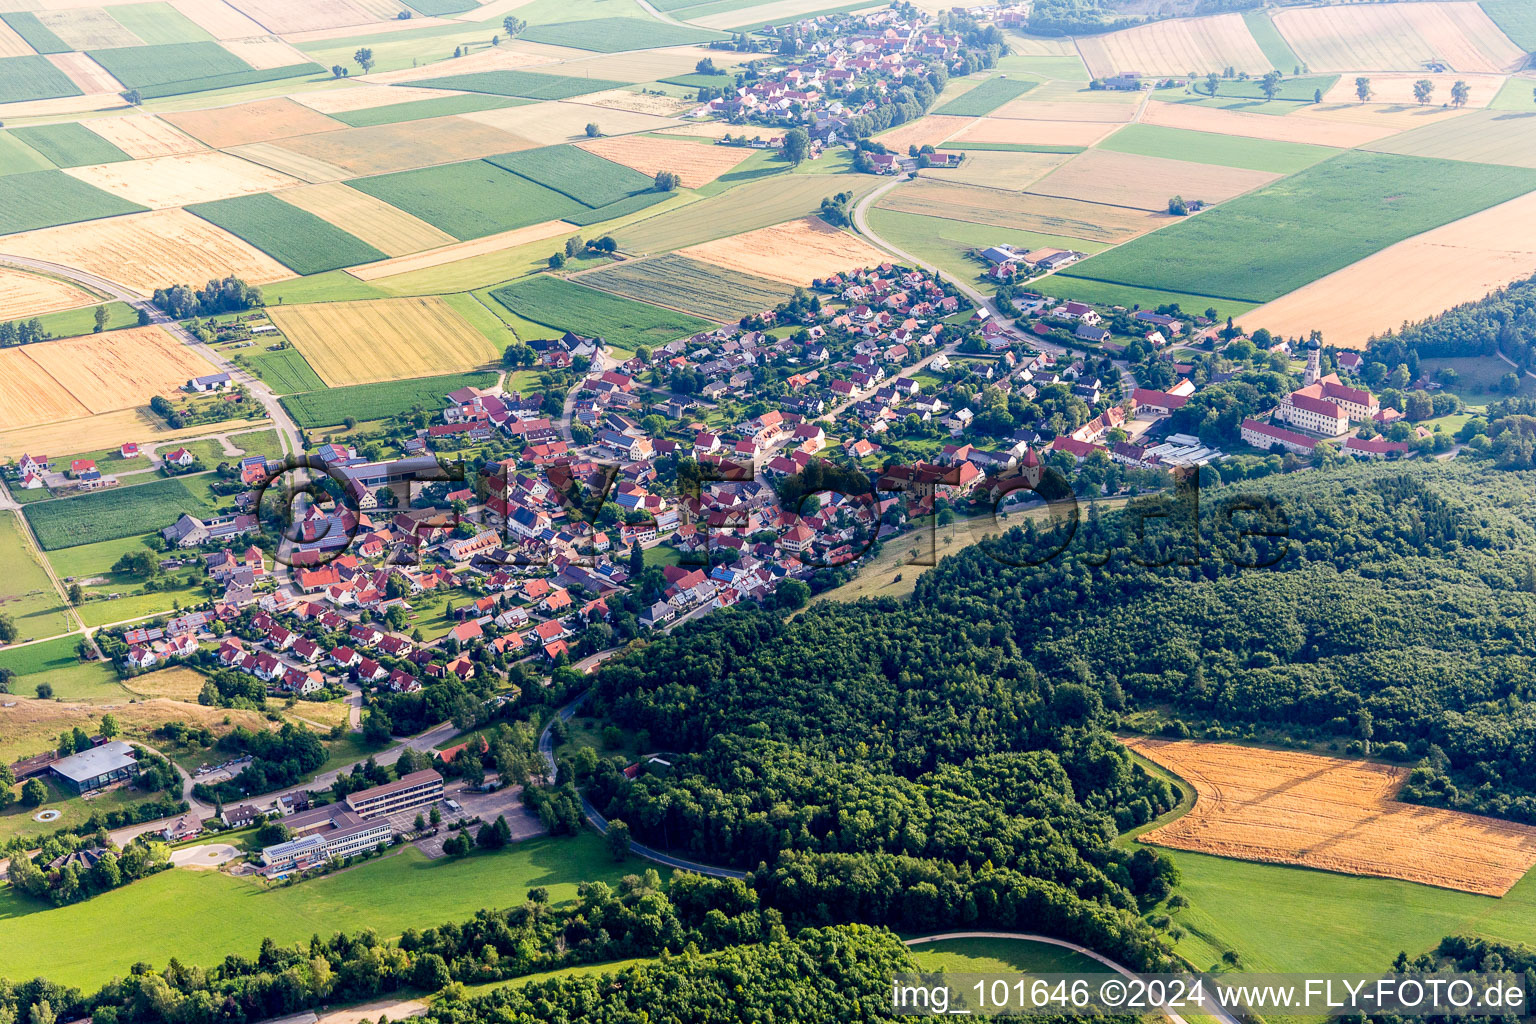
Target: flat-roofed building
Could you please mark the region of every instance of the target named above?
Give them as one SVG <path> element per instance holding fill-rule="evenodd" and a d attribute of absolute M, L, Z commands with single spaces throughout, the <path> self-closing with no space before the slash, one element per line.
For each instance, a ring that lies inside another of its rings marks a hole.
<path fill-rule="evenodd" d="M 131 745 L 123 741 L 111 741 L 51 762 L 47 767 L 67 787 L 80 794 L 95 791 L 117 782 L 129 779 L 136 769 L 136 756 Z"/>
<path fill-rule="evenodd" d="M 360 817 L 366 819 L 412 809 L 430 804 L 443 797 L 443 777 L 433 769 L 410 773 L 396 781 L 348 795 L 345 799 L 347 807 Z"/>

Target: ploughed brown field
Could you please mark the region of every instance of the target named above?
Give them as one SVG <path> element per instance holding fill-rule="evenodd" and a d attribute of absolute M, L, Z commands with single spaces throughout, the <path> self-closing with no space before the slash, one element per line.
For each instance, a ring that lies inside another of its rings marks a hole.
<path fill-rule="evenodd" d="M 1191 812 L 1139 837 L 1141 842 L 1238 859 L 1297 865 L 1349 874 L 1395 878 L 1451 889 L 1494 896 L 1504 895 L 1536 862 L 1536 828 L 1492 818 L 1398 802 L 1395 797 L 1409 769 L 1360 761 L 1223 744 L 1135 737 L 1124 741 L 1129 748 L 1175 773 L 1196 788 L 1197 800 Z"/>

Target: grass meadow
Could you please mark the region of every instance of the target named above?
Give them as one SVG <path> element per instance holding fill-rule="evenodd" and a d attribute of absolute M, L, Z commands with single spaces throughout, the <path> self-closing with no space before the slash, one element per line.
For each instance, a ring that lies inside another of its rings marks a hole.
<path fill-rule="evenodd" d="M 526 319 L 588 336 L 599 337 L 621 346 L 664 344 L 679 337 L 711 329 L 712 323 L 693 316 L 612 295 L 546 275 L 539 276 L 493 289 L 490 293 L 495 300 Z"/>
<path fill-rule="evenodd" d="M 70 167 L 126 161 L 132 158 L 116 146 L 79 123 L 66 122 L 56 124 L 13 128 L 12 132 L 18 138 L 59 167 Z"/>
<path fill-rule="evenodd" d="M 0 667 L 11 669 L 16 675 L 11 681 L 12 693 L 32 695 L 37 685 L 45 682 L 52 686 L 55 697 L 66 700 L 89 701 L 122 698 L 125 693 L 112 666 L 105 662 L 81 662 L 76 655 L 76 647 L 80 638 L 77 634 L 26 646 L 0 650 Z"/>
<path fill-rule="evenodd" d="M 0 613 L 13 618 L 21 637 L 54 635 L 69 628 L 63 599 L 53 584 L 38 556 L 25 536 L 14 512 L 0 513 Z"/>
<path fill-rule="evenodd" d="M 340 424 L 350 417 L 359 421 L 385 419 L 409 411 L 416 405 L 439 409 L 447 392 L 469 385 L 486 387 L 495 381 L 495 373 L 478 372 L 366 384 L 288 395 L 281 401 L 301 428 L 309 429 Z"/>
<path fill-rule="evenodd" d="M 488 162 L 543 186 L 564 194 L 589 207 L 603 207 L 652 188 L 654 183 L 650 176 L 573 146 L 558 145 L 488 157 Z"/>
<path fill-rule="evenodd" d="M 328 222 L 269 193 L 257 193 L 186 207 L 189 211 L 261 249 L 300 275 L 310 275 L 387 258 L 386 254 Z"/>
<path fill-rule="evenodd" d="M 950 101 L 934 109 L 932 113 L 940 115 L 973 116 L 985 115 L 1006 103 L 1023 95 L 1039 84 L 1033 80 L 1000 76 L 988 79 Z"/>
<path fill-rule="evenodd" d="M 1096 148 L 1131 154 L 1285 174 L 1293 174 L 1339 154 L 1339 150 L 1329 147 L 1215 134 L 1139 123 L 1127 125 L 1104 140 Z"/>
<path fill-rule="evenodd" d="M 584 206 L 567 196 L 482 160 L 475 160 L 352 180 L 347 184 L 394 206 L 463 241 L 563 217 Z"/>

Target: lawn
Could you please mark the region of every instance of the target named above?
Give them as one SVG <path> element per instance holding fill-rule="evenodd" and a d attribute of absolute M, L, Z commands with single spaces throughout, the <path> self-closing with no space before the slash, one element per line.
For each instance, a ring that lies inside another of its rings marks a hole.
<path fill-rule="evenodd" d="M 941 115 L 980 116 L 987 114 L 1006 103 L 1019 97 L 1035 87 L 1038 83 L 1031 80 L 1000 75 L 988 79 L 946 103 L 934 109 L 932 113 Z"/>
<path fill-rule="evenodd" d="M 1257 302 L 1273 299 L 1403 239 L 1456 220 L 1536 188 L 1536 171 L 1471 163 L 1357 152 L 1348 152 L 1260 190 L 1137 239 L 1067 269 L 1064 276 Z"/>
<path fill-rule="evenodd" d="M 352 180 L 347 184 L 409 213 L 463 241 L 555 219 L 584 206 L 573 199 L 481 160 L 475 160 Z"/>
<path fill-rule="evenodd" d="M 94 988 L 141 960 L 162 966 L 172 955 L 187 964 L 214 965 L 230 954 L 254 956 L 264 936 L 284 946 L 307 942 L 311 935 L 372 928 L 388 939 L 407 929 L 466 919 L 482 908 L 520 904 L 532 886 L 548 887 L 553 903 L 573 900 L 579 882 L 603 880 L 614 886 L 623 875 L 637 870 L 635 863 L 615 864 L 596 835 L 585 834 L 571 838 L 530 840 L 498 853 L 475 853 L 466 859 L 429 861 L 414 848 L 324 878 L 266 892 L 255 883 L 216 872 L 171 870 L 79 904 L 57 909 L 0 889 L 0 961 L 14 978 L 43 975 L 60 984 Z M 103 927 L 110 922 L 132 920 L 132 928 Z M 85 932 L 97 936 L 91 944 L 78 941 Z"/>
<path fill-rule="evenodd" d="M 569 145 L 557 145 L 488 157 L 488 162 L 552 190 L 562 193 L 589 207 L 600 207 L 623 200 L 636 193 L 646 192 L 654 187 L 653 178 L 638 171 Z"/>
<path fill-rule="evenodd" d="M 28 506 L 25 512 L 43 550 L 49 550 L 129 537 L 142 533 L 146 525 L 159 529 L 172 524 L 184 510 L 201 511 L 201 504 L 178 478 L 138 485 L 126 486 Z"/>
<path fill-rule="evenodd" d="M 301 428 L 308 429 L 339 424 L 349 417 L 358 420 L 378 420 L 409 412 L 416 404 L 432 409 L 440 408 L 448 392 L 470 385 L 486 387 L 495 381 L 494 373 L 476 372 L 342 387 L 290 395 L 283 398 L 282 403 Z"/>
<path fill-rule="evenodd" d="M 0 235 L 141 211 L 145 208 L 90 185 L 58 170 L 41 170 L 5 177 L 5 188 L 0 190 Z M 0 82 L 4 81 L 5 69 L 0 65 Z"/>
<path fill-rule="evenodd" d="M 263 380 L 278 395 L 321 390 L 325 385 L 297 349 L 291 346 L 275 350 L 264 347 L 265 341 L 257 341 L 256 347 L 228 353 L 237 364 L 249 369 Z"/>
<path fill-rule="evenodd" d="M 701 43 L 726 38 L 726 33 L 673 25 L 654 20 L 628 17 L 611 17 L 538 25 L 528 28 L 520 37 L 525 40 L 602 52 L 610 52 Z"/>
<path fill-rule="evenodd" d="M 595 92 L 624 87 L 628 83 L 599 79 L 513 70 L 496 70 L 484 72 L 469 73 L 412 81 L 412 86 L 540 100 L 558 100 Z"/>
<path fill-rule="evenodd" d="M 273 194 L 260 193 L 189 206 L 187 210 L 228 231 L 267 253 L 301 275 L 309 275 L 388 258 L 386 254 L 311 213 L 283 201 Z"/>
<path fill-rule="evenodd" d="M 520 105 L 525 101 L 512 97 L 471 93 L 334 113 L 329 115 L 353 127 L 366 127 Z"/>
<path fill-rule="evenodd" d="M 1097 148 L 1125 153 L 1283 174 L 1297 173 L 1323 160 L 1339 155 L 1340 150 L 1330 147 L 1230 136 L 1137 123 L 1125 126 L 1098 144 Z"/>
<path fill-rule="evenodd" d="M 499 302 L 519 315 L 539 323 L 588 336 L 601 337 L 620 346 L 657 345 L 688 335 L 711 329 L 714 325 L 707 321 L 685 314 L 614 296 L 546 275 L 538 276 L 494 289 L 490 293 Z"/>
<path fill-rule="evenodd" d="M 70 629 L 64 601 L 48 575 L 39 557 L 26 537 L 15 513 L 3 511 L 0 515 L 0 590 L 0 612 L 14 620 L 21 638 L 51 636 Z"/>
<path fill-rule="evenodd" d="M 0 18 L 40 54 L 67 53 L 73 48 L 40 22 L 35 13 L 21 11 L 0 14 Z"/>
<path fill-rule="evenodd" d="M 81 90 L 61 71 L 42 56 L 30 55 L 0 59 L 0 104 L 81 95 Z"/>
<path fill-rule="evenodd" d="M 1433 380 L 1440 369 L 1447 367 L 1454 368 L 1459 376 L 1456 384 L 1442 390 L 1462 399 L 1467 406 L 1480 411 L 1488 402 L 1506 397 L 1498 388 L 1499 382 L 1505 373 L 1514 372 L 1514 368 L 1495 357 L 1432 358 L 1425 356 L 1420 364 L 1422 374 Z M 1521 374 L 1518 395 L 1529 395 L 1536 392 L 1536 380 Z"/>
<path fill-rule="evenodd" d="M 43 315 L 38 318 L 44 331 L 57 338 L 66 338 L 93 333 L 95 325 L 94 316 L 98 306 L 92 305 Z M 108 317 L 103 331 L 110 331 L 137 325 L 137 311 L 125 302 L 114 301 L 105 303 Z"/>
<path fill-rule="evenodd" d="M 45 777 L 44 784 L 48 790 L 48 799 L 38 808 L 25 808 L 18 802 L 0 811 L 0 843 L 17 836 L 46 837 L 61 829 L 85 824 L 94 812 L 110 813 L 154 798 L 156 794 L 148 794 L 135 789 L 119 789 L 95 795 L 88 800 L 68 793 Z M 58 810 L 62 815 L 59 819 L 48 822 L 38 822 L 32 817 L 42 809 Z"/>
<path fill-rule="evenodd" d="M 14 128 L 11 133 L 61 168 L 131 160 L 130 156 L 108 141 L 82 125 L 74 122 L 65 122 L 56 124 Z"/>
<path fill-rule="evenodd" d="M 125 693 L 112 666 L 106 662 L 80 662 L 75 651 L 81 636 L 71 635 L 26 646 L 0 650 L 0 667 L 11 669 L 16 675 L 11 681 L 12 693 L 32 695 L 37 685 L 45 682 L 53 687 L 53 696 L 67 700 L 85 701 L 122 698 Z"/>
<path fill-rule="evenodd" d="M 148 542 L 152 534 L 144 533 L 111 540 L 79 545 L 48 552 L 46 556 L 55 573 L 66 582 L 78 579 L 108 575 L 113 564 L 126 553 L 144 550 L 155 551 Z"/>
<path fill-rule="evenodd" d="M 583 275 L 577 281 L 641 301 L 660 303 L 716 320 L 735 321 L 746 315 L 773 308 L 790 297 L 793 288 L 781 282 L 701 262 L 673 253 L 639 261 L 627 261 Z"/>

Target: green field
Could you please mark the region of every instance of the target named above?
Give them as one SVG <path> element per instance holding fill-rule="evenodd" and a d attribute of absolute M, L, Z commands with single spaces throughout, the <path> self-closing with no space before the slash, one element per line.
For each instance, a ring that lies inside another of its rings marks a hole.
<path fill-rule="evenodd" d="M 546 275 L 539 276 L 493 289 L 490 294 L 499 302 L 519 315 L 539 323 L 588 336 L 600 337 L 620 347 L 663 344 L 679 337 L 711 329 L 716 325 L 689 315 L 614 296 Z"/>
<path fill-rule="evenodd" d="M 12 134 L 59 167 L 71 167 L 124 161 L 132 158 L 110 142 L 78 123 L 65 122 L 56 124 L 12 129 Z"/>
<path fill-rule="evenodd" d="M 933 110 L 933 114 L 964 116 L 983 116 L 1032 89 L 1039 83 L 1026 79 L 997 76 L 989 79 Z"/>
<path fill-rule="evenodd" d="M 1285 75 L 1295 70 L 1302 62 L 1282 36 L 1272 21 L 1268 12 L 1260 10 L 1244 12 L 1243 17 L 1249 31 L 1274 69 Z"/>
<path fill-rule="evenodd" d="M 0 193 L 0 234 L 4 234 L 141 211 L 145 208 L 78 180 L 60 170 L 41 170 L 8 176 Z M 0 68 L 1 81 L 4 68 Z"/>
<path fill-rule="evenodd" d="M 995 68 L 1011 73 L 1018 72 L 1036 75 L 1048 79 L 1087 83 L 1091 77 L 1081 58 L 1075 55 L 1046 55 L 1010 54 L 999 59 Z"/>
<path fill-rule="evenodd" d="M 1035 282 L 1034 289 L 1058 299 L 1079 301 L 1103 305 L 1119 305 L 1152 309 L 1169 304 L 1177 304 L 1183 310 L 1201 313 L 1210 308 L 1217 309 L 1218 318 L 1237 317 L 1256 308 L 1259 303 L 1122 285 L 1066 276 L 1058 272 Z"/>
<path fill-rule="evenodd" d="M 650 19 L 630 17 L 611 17 L 537 25 L 526 29 L 521 37 L 526 40 L 601 52 L 614 52 L 638 49 L 702 43 L 727 37 L 725 33 L 677 26 Z"/>
<path fill-rule="evenodd" d="M 153 799 L 153 795 L 134 789 L 120 789 L 98 794 L 88 800 L 68 793 L 56 783 L 45 778 L 43 783 L 48 791 L 48 798 L 41 807 L 60 811 L 62 817 L 50 822 L 38 822 L 32 817 L 39 809 L 25 807 L 18 802 L 0 812 L 0 842 L 19 836 L 43 838 L 61 829 L 85 824 L 95 812 L 109 813 Z"/>
<path fill-rule="evenodd" d="M 417 12 L 425 16 L 441 16 L 461 13 L 475 9 L 477 5 L 476 0 L 405 0 L 408 6 Z"/>
<path fill-rule="evenodd" d="M 1097 149 L 1284 174 L 1292 174 L 1339 154 L 1340 150 L 1329 147 L 1221 135 L 1132 122 L 1098 144 Z"/>
<path fill-rule="evenodd" d="M 113 19 L 139 37 L 144 43 L 154 45 L 209 41 L 212 37 L 207 32 L 168 3 L 154 2 L 114 5 L 109 13 Z"/>
<path fill-rule="evenodd" d="M 614 233 L 623 251 L 637 254 L 662 252 L 779 223 L 816 212 L 822 199 L 847 190 L 859 197 L 881 185 L 879 178 L 869 175 L 832 176 L 804 174 L 747 183 L 724 192 L 642 219 Z"/>
<path fill-rule="evenodd" d="M 464 241 L 561 217 L 583 206 L 568 197 L 481 160 L 476 160 L 353 180 L 346 183 L 409 213 Z"/>
<path fill-rule="evenodd" d="M 186 210 L 232 233 L 272 256 L 300 275 L 308 275 L 388 258 L 386 254 L 307 211 L 289 204 L 272 194 L 259 193 L 190 206 Z"/>
<path fill-rule="evenodd" d="M 626 199 L 631 195 L 653 189 L 653 179 L 645 174 L 570 145 L 557 145 L 485 158 L 488 162 L 552 190 L 562 193 L 589 207 L 597 208 Z"/>
<path fill-rule="evenodd" d="M 72 48 L 48 28 L 31 12 L 11 12 L 0 14 L 0 18 L 40 54 L 68 53 Z"/>
<path fill-rule="evenodd" d="M 735 321 L 746 315 L 773 308 L 790 297 L 792 287 L 780 282 L 716 266 L 675 254 L 668 254 L 640 261 L 629 261 L 582 275 L 579 279 L 582 283 L 638 300 L 663 304 L 721 321 Z"/>
<path fill-rule="evenodd" d="M 445 76 L 411 82 L 413 86 L 541 100 L 557 100 L 622 87 L 628 83 L 598 79 L 512 70 L 492 71 Z"/>
<path fill-rule="evenodd" d="M 63 73 L 42 56 L 29 55 L 0 59 L 0 103 L 7 103 L 81 95 L 81 90 Z"/>
<path fill-rule="evenodd" d="M 951 939 L 912 945 L 912 955 L 920 970 L 956 973 L 981 973 L 992 974 L 1102 972 L 1107 969 L 1093 959 L 1072 950 L 1046 943 L 1013 939 Z"/>
<path fill-rule="evenodd" d="M 22 141 L 10 131 L 0 131 L 0 176 L 39 170 L 53 169 L 53 164 Z"/>
<path fill-rule="evenodd" d="M 1480 5 L 1501 30 L 1520 48 L 1529 52 L 1536 51 L 1536 7 L 1527 0 L 1480 0 Z"/>
<path fill-rule="evenodd" d="M 230 354 L 235 362 L 249 369 L 262 379 L 275 392 L 280 395 L 325 389 L 324 383 L 312 369 L 299 351 L 291 346 L 277 350 L 261 347 L 264 342 L 258 342 L 256 348 L 239 350 Z"/>
<path fill-rule="evenodd" d="M 1536 189 L 1536 171 L 1480 164 L 1357 152 L 1349 152 L 1218 207 L 1143 236 L 1068 269 L 1062 276 L 1258 302 L 1273 299 L 1401 240 Z"/>
<path fill-rule="evenodd" d="M 10 682 L 13 693 L 32 695 L 37 685 L 46 682 L 53 687 L 55 697 L 67 700 L 89 701 L 123 696 L 124 691 L 110 662 L 80 662 L 75 652 L 80 637 L 75 634 L 23 647 L 16 647 L 0 650 L 0 667 L 11 669 L 16 675 Z"/>
<path fill-rule="evenodd" d="M 96 304 L 74 309 L 45 314 L 37 318 L 45 331 L 54 337 L 61 338 L 73 337 L 94 332 L 94 316 Z M 104 304 L 109 315 L 104 330 L 109 331 L 137 325 L 137 311 L 125 302 L 113 301 Z"/>
<path fill-rule="evenodd" d="M 579 882 L 604 881 L 614 886 L 623 875 L 638 870 L 635 862 L 615 864 L 596 835 L 586 834 L 572 838 L 530 840 L 498 853 L 477 853 L 467 858 L 429 861 L 414 847 L 345 872 L 265 892 L 256 883 L 211 871 L 170 870 L 82 903 L 56 909 L 0 889 L 0 960 L 11 978 L 43 975 L 60 984 L 94 987 L 123 974 L 139 960 L 162 965 L 173 955 L 186 964 L 214 965 L 230 954 L 254 956 L 264 936 L 284 945 L 307 942 L 311 935 L 372 928 L 388 939 L 408 928 L 466 919 L 482 908 L 520 904 L 532 886 L 546 887 L 554 903 L 574 899 Z M 132 928 L 103 927 L 111 921 L 133 920 Z M 88 932 L 98 935 L 92 943 L 80 943 L 79 935 Z"/>
<path fill-rule="evenodd" d="M 565 215 L 564 219 L 577 226 L 587 226 L 617 219 L 643 210 L 651 206 L 660 204 L 675 194 L 656 191 L 644 191 L 595 209 L 580 209 Z"/>
<path fill-rule="evenodd" d="M 1421 372 L 1432 380 L 1440 369 L 1450 367 L 1458 373 L 1457 383 L 1443 389 L 1445 393 L 1456 395 L 1473 411 L 1481 412 L 1488 402 L 1506 397 L 1498 388 L 1499 382 L 1505 373 L 1512 372 L 1513 368 L 1496 357 L 1426 357 L 1421 360 Z M 1524 396 L 1536 394 L 1536 380 L 1522 374 L 1517 394 Z"/>
<path fill-rule="evenodd" d="M 124 554 L 132 551 L 153 550 L 148 543 L 149 534 L 142 533 L 106 541 L 102 541 L 48 552 L 46 556 L 55 573 L 63 580 L 109 575 L 113 564 Z"/>
<path fill-rule="evenodd" d="M 513 97 L 471 93 L 432 99 L 427 99 L 331 114 L 333 118 L 354 127 L 366 127 L 520 105 L 526 101 Z"/>
<path fill-rule="evenodd" d="M 202 504 L 179 478 L 138 485 L 126 486 L 28 506 L 24 511 L 42 549 L 49 550 L 140 535 L 147 525 L 158 530 L 173 523 L 184 510 L 198 511 Z"/>
<path fill-rule="evenodd" d="M 127 87 L 143 89 L 251 71 L 250 65 L 212 41 L 200 41 L 116 48 L 88 51 L 90 57 L 100 64 Z"/>
<path fill-rule="evenodd" d="M 63 598 L 53 584 L 37 554 L 25 536 L 14 512 L 2 512 L 0 516 L 0 613 L 13 618 L 21 637 L 56 635 L 70 628 Z"/>
<path fill-rule="evenodd" d="M 263 299 L 266 305 L 285 304 L 299 304 L 324 301 L 342 301 L 385 297 L 388 293 L 341 270 L 262 285 Z"/>
<path fill-rule="evenodd" d="M 488 387 L 495 381 L 495 373 L 479 372 L 341 387 L 285 396 L 281 402 L 301 428 L 309 429 L 340 424 L 348 417 L 361 421 L 384 419 L 410 411 L 415 404 L 434 409 L 441 408 L 446 393 L 465 386 Z"/>

